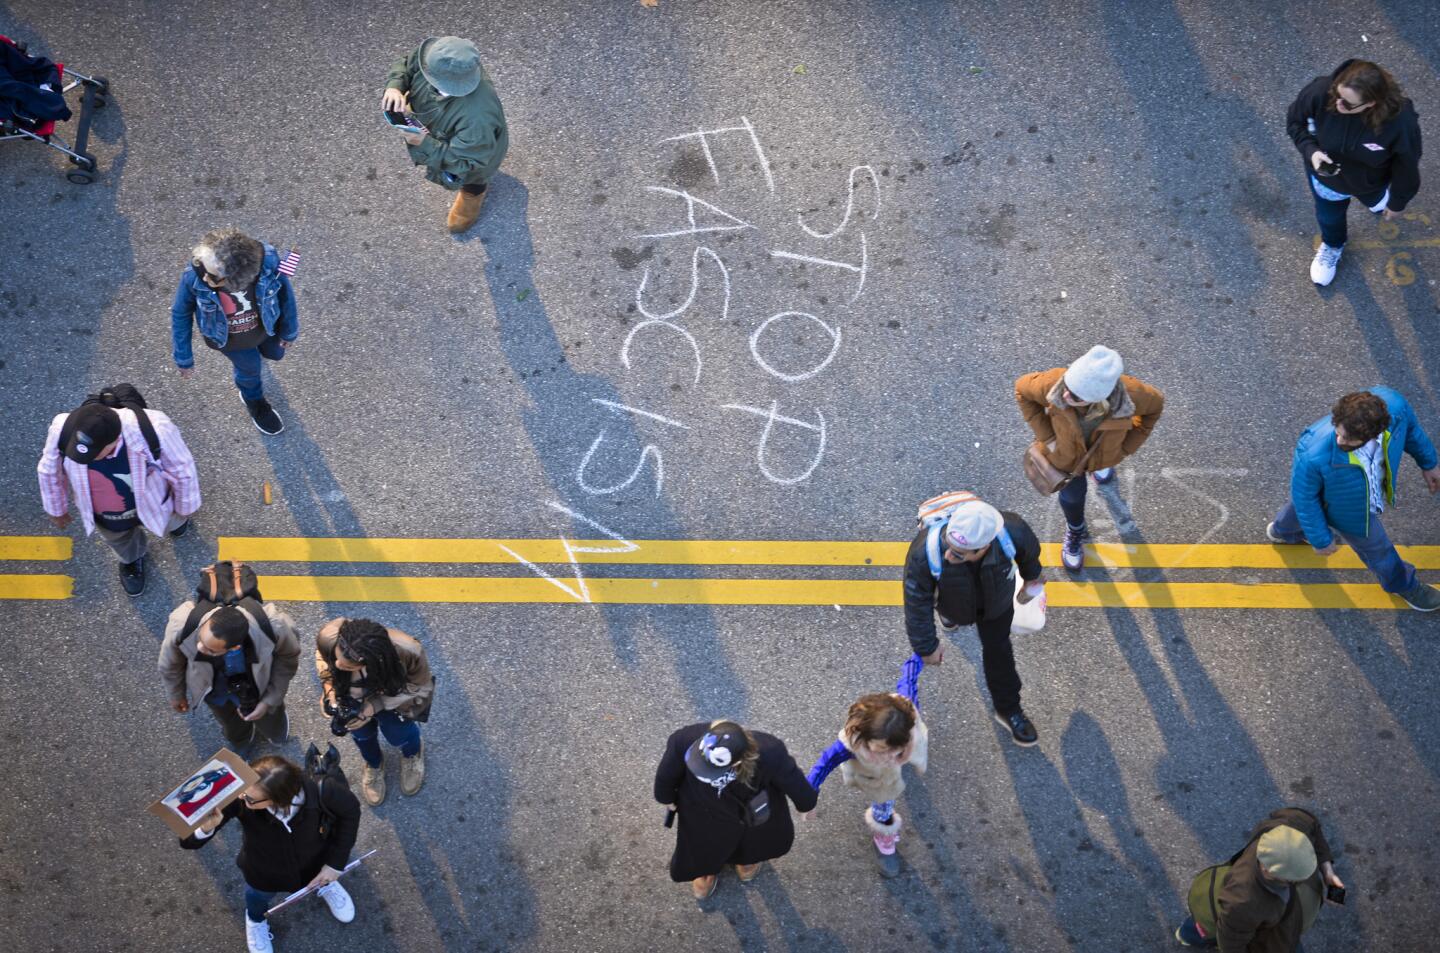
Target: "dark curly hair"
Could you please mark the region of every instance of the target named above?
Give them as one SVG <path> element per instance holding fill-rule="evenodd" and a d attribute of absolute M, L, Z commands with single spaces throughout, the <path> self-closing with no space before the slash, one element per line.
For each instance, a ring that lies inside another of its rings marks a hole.
<path fill-rule="evenodd" d="M 387 696 L 399 695 L 406 686 L 406 673 L 386 627 L 368 619 L 354 618 L 341 622 L 335 648 L 349 660 L 361 663 L 366 669 L 366 688 Z M 350 672 L 336 668 L 333 672 L 335 688 L 338 693 L 348 693 L 352 680 Z"/>
<path fill-rule="evenodd" d="M 1384 400 L 1372 392 L 1364 391 L 1346 394 L 1338 400 L 1331 410 L 1332 421 L 1335 426 L 1343 426 L 1350 439 L 1363 444 L 1380 435 L 1390 425 L 1390 414 Z"/>
<path fill-rule="evenodd" d="M 1402 88 L 1388 71 L 1372 62 L 1355 59 L 1332 80 L 1329 90 L 1329 97 L 1326 107 L 1330 112 L 1339 113 L 1335 102 L 1340 98 L 1339 87 L 1344 86 L 1351 88 L 1371 106 L 1361 114 L 1372 130 L 1378 130 L 1398 114 L 1403 107 L 1405 98 Z"/>
<path fill-rule="evenodd" d="M 874 693 L 863 696 L 850 706 L 844 731 L 854 743 L 878 741 L 891 748 L 903 748 L 910 743 L 911 737 L 917 718 L 916 710 L 911 702 L 903 697 L 886 693 Z"/>

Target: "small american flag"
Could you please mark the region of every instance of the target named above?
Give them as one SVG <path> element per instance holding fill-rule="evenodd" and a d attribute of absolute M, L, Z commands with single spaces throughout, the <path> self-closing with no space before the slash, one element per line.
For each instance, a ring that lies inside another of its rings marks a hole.
<path fill-rule="evenodd" d="M 286 256 L 279 266 L 278 272 L 287 276 L 293 277 L 298 269 L 300 261 L 300 254 L 297 250 L 293 249 L 288 252 Z"/>

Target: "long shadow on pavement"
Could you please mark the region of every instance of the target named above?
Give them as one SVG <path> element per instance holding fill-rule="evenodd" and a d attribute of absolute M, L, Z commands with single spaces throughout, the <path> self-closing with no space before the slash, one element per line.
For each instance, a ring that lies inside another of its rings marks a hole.
<path fill-rule="evenodd" d="M 430 914 L 432 925 L 448 949 L 515 949 L 523 946 L 536 930 L 535 900 L 523 868 L 523 851 L 510 846 L 511 789 L 508 766 L 485 742 L 485 733 L 457 671 L 450 666 L 444 640 L 434 637 L 421 613 L 410 603 L 387 603 L 383 607 L 330 603 L 325 614 L 369 617 L 410 634 L 423 644 L 437 681 L 434 719 L 423 727 L 427 759 L 426 787 L 414 798 L 403 797 L 398 790 L 398 753 L 383 741 L 390 792 L 385 804 L 370 813 L 389 821 L 410 869 L 413 884 Z M 283 434 L 263 441 L 279 488 L 302 535 L 365 537 L 364 527 L 327 464 L 324 451 L 308 437 L 303 419 L 287 403 L 282 385 L 272 378 L 266 385 L 267 395 L 287 423 Z M 383 912 L 380 929 L 386 936 L 403 935 L 411 914 Z M 343 764 L 353 786 L 358 783 L 360 759 L 347 742 L 341 742 Z M 370 879 L 385 880 L 394 862 L 382 854 L 367 863 Z M 313 637 L 302 637 L 302 665 L 313 662 Z M 480 899 L 492 890 L 505 896 L 503 905 Z M 385 909 L 378 896 L 366 897 L 370 909 Z M 398 574 L 390 563 L 375 567 L 383 575 Z"/>
<path fill-rule="evenodd" d="M 582 493 L 577 476 L 587 442 L 603 431 L 607 457 L 625 461 L 606 477 L 591 475 L 593 481 L 610 486 L 626 481 L 647 444 L 631 417 L 602 410 L 595 400 L 624 404 L 623 397 L 610 382 L 598 376 L 578 374 L 570 365 L 533 276 L 535 253 L 528 215 L 529 189 L 513 177 L 500 173 L 491 183 L 486 213 L 490 218 L 485 276 L 497 319 L 500 343 L 508 363 L 529 394 L 531 404 L 522 411 L 524 424 L 552 491 L 572 501 Z M 698 713 L 719 713 L 742 720 L 748 719 L 748 692 L 728 662 L 713 614 L 704 606 L 604 605 L 598 610 L 605 620 L 617 659 L 632 671 L 639 663 L 635 639 L 648 622 L 676 644 L 677 674 Z M 683 522 L 658 493 L 653 498 L 631 503 L 646 532 L 680 540 L 687 535 Z M 578 509 L 606 514 L 598 521 L 620 534 L 629 535 L 616 517 L 626 502 L 607 492 L 586 497 Z M 597 538 L 595 528 L 576 521 L 573 532 L 575 538 Z M 652 463 L 642 464 L 645 473 L 633 485 L 648 487 Z"/>

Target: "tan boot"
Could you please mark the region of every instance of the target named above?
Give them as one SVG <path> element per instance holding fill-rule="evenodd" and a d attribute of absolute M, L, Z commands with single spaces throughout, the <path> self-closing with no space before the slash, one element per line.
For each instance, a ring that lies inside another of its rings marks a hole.
<path fill-rule="evenodd" d="M 424 744 L 422 740 L 420 750 L 412 757 L 402 757 L 400 782 L 402 794 L 409 796 L 416 795 L 423 785 L 425 775 Z"/>
<path fill-rule="evenodd" d="M 386 795 L 386 786 L 383 759 L 382 764 L 374 767 L 362 762 L 361 786 L 363 799 L 372 807 L 378 806 L 384 802 Z"/>
<path fill-rule="evenodd" d="M 709 876 L 697 878 L 692 881 L 692 894 L 696 900 L 702 900 L 706 899 L 714 893 L 718 880 L 718 875 L 711 875 Z"/>
<path fill-rule="evenodd" d="M 488 191 L 477 194 L 473 194 L 463 191 L 458 192 L 447 217 L 447 227 L 450 232 L 457 234 L 467 231 L 476 221 L 483 205 Z"/>
<path fill-rule="evenodd" d="M 754 879 L 758 874 L 761 867 L 761 863 L 747 865 L 736 865 L 736 871 L 738 878 L 741 882 L 748 882 Z"/>

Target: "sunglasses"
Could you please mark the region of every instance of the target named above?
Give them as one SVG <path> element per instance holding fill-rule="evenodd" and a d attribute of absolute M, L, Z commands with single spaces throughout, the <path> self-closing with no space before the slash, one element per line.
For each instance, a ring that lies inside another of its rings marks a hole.
<path fill-rule="evenodd" d="M 222 283 L 224 279 L 207 271 L 202 261 L 198 259 L 192 259 L 191 266 L 196 275 L 203 280 L 208 279 L 216 283 Z"/>
<path fill-rule="evenodd" d="M 1351 103 L 1342 96 L 1338 97 L 1338 107 L 1343 111 L 1355 112 L 1363 109 L 1370 105 L 1369 102 Z"/>

